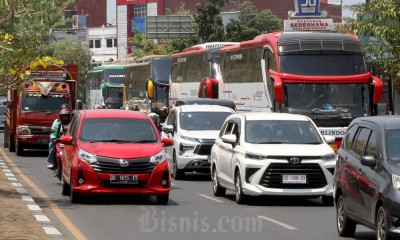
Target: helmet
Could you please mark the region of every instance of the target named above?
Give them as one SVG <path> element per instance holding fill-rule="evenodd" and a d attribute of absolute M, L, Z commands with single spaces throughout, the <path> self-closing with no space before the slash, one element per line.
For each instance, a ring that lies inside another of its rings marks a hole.
<path fill-rule="evenodd" d="M 67 108 L 61 108 L 59 113 L 61 122 L 63 122 L 63 124 L 68 124 L 71 118 L 71 113 L 69 109 Z M 69 118 L 63 118 L 63 116 L 67 116 Z"/>
<path fill-rule="evenodd" d="M 148 115 L 152 120 L 153 122 L 157 124 L 159 120 L 159 116 L 155 113 L 151 113 Z"/>
<path fill-rule="evenodd" d="M 64 108 L 70 109 L 70 106 L 67 104 L 63 104 L 60 106 L 60 110 Z"/>

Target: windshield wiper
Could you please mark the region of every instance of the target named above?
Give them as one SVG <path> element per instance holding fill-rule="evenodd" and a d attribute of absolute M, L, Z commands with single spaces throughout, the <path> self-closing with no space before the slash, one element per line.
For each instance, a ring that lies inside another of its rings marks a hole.
<path fill-rule="evenodd" d="M 255 142 L 255 144 L 282 144 L 286 142 L 278 141 L 265 141 L 263 142 Z"/>
<path fill-rule="evenodd" d="M 318 141 L 314 142 L 307 142 L 304 144 L 321 144 L 321 142 L 316 142 Z"/>
<path fill-rule="evenodd" d="M 147 143 L 156 142 L 156 140 L 139 140 L 137 141 L 133 141 L 131 142 L 138 143 Z"/>
<path fill-rule="evenodd" d="M 132 141 L 127 140 L 115 139 L 104 139 L 102 140 L 98 140 L 95 142 L 114 142 L 127 143 L 134 142 Z"/>

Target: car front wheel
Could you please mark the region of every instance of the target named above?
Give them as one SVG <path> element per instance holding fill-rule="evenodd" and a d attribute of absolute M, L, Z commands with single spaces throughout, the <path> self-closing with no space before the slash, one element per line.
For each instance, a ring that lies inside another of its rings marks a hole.
<path fill-rule="evenodd" d="M 356 228 L 356 224 L 353 220 L 349 219 L 345 210 L 345 203 L 343 197 L 344 196 L 339 196 L 339 197 L 336 204 L 336 214 L 337 230 L 339 235 L 343 237 L 353 237 L 355 233 Z"/>
<path fill-rule="evenodd" d="M 214 166 L 214 168 L 212 172 L 213 191 L 214 196 L 224 196 L 226 192 L 226 189 L 220 186 L 218 180 L 217 171 Z"/>
<path fill-rule="evenodd" d="M 235 199 L 237 203 L 238 204 L 242 204 L 246 203 L 247 199 L 248 196 L 243 193 L 242 185 L 241 180 L 240 172 L 238 171 L 236 172 L 235 185 Z"/>
<path fill-rule="evenodd" d="M 175 152 L 173 155 L 173 176 L 175 180 L 179 180 L 183 178 L 184 174 L 185 174 L 184 171 L 179 169 L 178 166 Z"/>
<path fill-rule="evenodd" d="M 389 240 L 391 239 L 389 235 L 388 236 L 389 223 L 389 219 L 385 209 L 384 209 L 383 206 L 379 207 L 376 217 L 376 239 L 379 240 Z"/>

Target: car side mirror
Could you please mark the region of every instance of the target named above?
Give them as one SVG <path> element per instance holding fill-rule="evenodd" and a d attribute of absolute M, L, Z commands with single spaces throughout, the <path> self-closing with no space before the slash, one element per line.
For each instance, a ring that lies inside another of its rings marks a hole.
<path fill-rule="evenodd" d="M 162 130 L 166 133 L 173 133 L 174 131 L 174 127 L 173 125 L 169 125 L 165 124 L 162 126 Z"/>
<path fill-rule="evenodd" d="M 367 156 L 362 156 L 361 159 L 361 164 L 365 166 L 371 167 L 372 168 L 376 165 L 376 161 L 374 156 L 369 155 Z"/>
<path fill-rule="evenodd" d="M 162 139 L 161 137 L 161 142 L 163 146 L 164 147 L 168 147 L 173 145 L 174 144 L 173 140 L 169 138 L 163 137 Z"/>
<path fill-rule="evenodd" d="M 60 139 L 63 144 L 68 145 L 72 145 L 73 143 L 73 137 L 71 136 L 62 136 Z"/>
<path fill-rule="evenodd" d="M 236 135 L 232 134 L 225 134 L 227 135 L 223 135 L 221 138 L 223 142 L 231 144 L 235 144 L 237 140 L 237 139 Z"/>
<path fill-rule="evenodd" d="M 327 143 L 333 143 L 334 142 L 336 138 L 334 136 L 328 135 L 323 135 L 324 138 Z"/>

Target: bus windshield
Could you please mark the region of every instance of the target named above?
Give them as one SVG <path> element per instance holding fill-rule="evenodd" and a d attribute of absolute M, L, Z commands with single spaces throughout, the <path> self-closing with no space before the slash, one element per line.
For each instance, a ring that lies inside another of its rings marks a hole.
<path fill-rule="evenodd" d="M 367 71 L 363 55 L 359 54 L 300 54 L 296 55 L 280 55 L 280 72 L 285 73 L 301 75 L 316 76 L 337 76 L 348 75 L 363 74 L 367 72 Z"/>
<path fill-rule="evenodd" d="M 169 77 L 171 69 L 171 61 L 169 60 L 153 60 L 152 65 L 152 78 L 158 83 L 162 84 L 169 85 Z"/>
<path fill-rule="evenodd" d="M 122 85 L 124 84 L 125 74 L 125 69 L 106 69 L 105 68 L 104 73 L 105 82 L 112 84 Z"/>
<path fill-rule="evenodd" d="M 293 113 L 306 115 L 315 121 L 318 126 L 336 126 L 340 125 L 347 126 L 352 119 L 363 116 L 368 113 L 369 100 L 367 96 L 369 90 L 367 84 L 314 84 L 294 83 L 285 85 L 286 104 L 283 107 L 283 112 Z"/>

